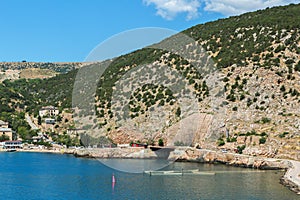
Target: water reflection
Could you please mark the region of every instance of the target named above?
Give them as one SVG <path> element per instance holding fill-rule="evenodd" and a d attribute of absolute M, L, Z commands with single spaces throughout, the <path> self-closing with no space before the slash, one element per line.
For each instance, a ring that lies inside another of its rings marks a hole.
<path fill-rule="evenodd" d="M 102 163 L 107 166 L 119 171 L 131 173 L 144 173 L 142 172 L 147 171 L 152 170 L 150 171 L 158 170 L 170 164 L 171 162 L 165 159 L 100 159 L 101 163 Z"/>

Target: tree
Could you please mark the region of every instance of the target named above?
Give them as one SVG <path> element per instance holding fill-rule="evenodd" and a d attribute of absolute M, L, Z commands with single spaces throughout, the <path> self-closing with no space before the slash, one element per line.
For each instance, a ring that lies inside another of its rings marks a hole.
<path fill-rule="evenodd" d="M 286 90 L 284 85 L 283 84 L 280 88 L 280 91 L 285 92 L 285 90 Z"/>
<path fill-rule="evenodd" d="M 158 141 L 158 145 L 160 146 L 164 146 L 163 138 L 162 140 L 161 137 Z"/>
<path fill-rule="evenodd" d="M 237 149 L 239 154 L 242 154 L 244 149 L 245 149 L 246 146 L 244 145 L 240 146 L 238 146 Z"/>
<path fill-rule="evenodd" d="M 217 145 L 220 146 L 226 145 L 225 144 L 225 142 L 223 138 L 219 138 L 217 141 Z"/>
<path fill-rule="evenodd" d="M 59 115 L 58 115 L 56 120 L 59 122 L 63 121 L 62 120 L 62 117 Z"/>
<path fill-rule="evenodd" d="M 41 125 L 42 123 L 42 121 L 41 116 L 38 116 L 38 125 Z"/>
<path fill-rule="evenodd" d="M 176 116 L 179 117 L 180 117 L 181 114 L 181 110 L 179 106 L 176 111 Z"/>
<path fill-rule="evenodd" d="M 261 137 L 259 140 L 259 144 L 264 144 L 266 142 L 266 138 L 265 137 Z"/>
<path fill-rule="evenodd" d="M 0 136 L 0 142 L 2 142 L 8 140 L 9 140 L 9 136 L 3 134 L 3 135 Z"/>
<path fill-rule="evenodd" d="M 33 136 L 36 136 L 37 134 L 35 131 L 29 130 L 27 127 L 21 126 L 19 128 L 18 126 L 17 132 L 22 139 L 25 140 L 31 140 Z"/>

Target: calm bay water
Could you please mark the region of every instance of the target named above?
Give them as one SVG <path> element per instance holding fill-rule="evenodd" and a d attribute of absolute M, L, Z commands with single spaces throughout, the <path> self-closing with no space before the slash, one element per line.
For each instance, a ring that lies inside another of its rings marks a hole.
<path fill-rule="evenodd" d="M 211 171 L 222 172 L 212 176 L 189 175 L 183 176 L 151 176 L 144 174 L 135 174 L 120 172 L 107 167 L 97 160 L 76 158 L 71 155 L 62 155 L 39 153 L 26 153 L 17 152 L 13 153 L 0 153 L 0 199 L 111 199 L 208 199 L 217 200 L 226 199 L 261 200 L 268 199 L 288 200 L 299 199 L 299 196 L 290 191 L 279 183 L 279 179 L 283 172 L 271 171 L 265 172 L 219 165 L 215 165 L 191 163 L 174 163 L 166 168 L 178 170 L 182 168 L 187 169 L 199 169 L 203 171 Z M 111 179 L 114 172 L 117 181 L 113 189 Z M 117 160 L 122 164 L 131 160 Z"/>

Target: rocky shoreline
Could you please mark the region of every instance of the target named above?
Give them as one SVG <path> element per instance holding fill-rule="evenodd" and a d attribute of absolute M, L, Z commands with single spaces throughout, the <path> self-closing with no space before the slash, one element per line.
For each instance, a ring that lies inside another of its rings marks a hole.
<path fill-rule="evenodd" d="M 251 156 L 239 154 L 230 153 L 226 153 L 204 149 L 198 149 L 186 147 L 176 148 L 169 153 L 171 154 L 166 158 L 173 160 L 184 162 L 212 163 L 219 163 L 228 165 L 232 166 L 250 168 L 266 170 L 286 170 L 285 175 L 281 178 L 280 183 L 287 187 L 298 194 L 300 194 L 300 178 L 298 173 L 291 174 L 294 168 L 295 171 L 295 164 L 300 164 L 300 162 L 280 159 L 267 158 Z M 103 148 L 101 149 L 65 149 L 61 152 L 67 154 L 72 154 L 76 157 L 95 158 L 120 158 L 124 159 L 128 158 L 139 159 L 153 159 L 158 158 L 163 155 L 165 157 L 165 153 L 159 151 L 157 152 L 142 148 Z"/>

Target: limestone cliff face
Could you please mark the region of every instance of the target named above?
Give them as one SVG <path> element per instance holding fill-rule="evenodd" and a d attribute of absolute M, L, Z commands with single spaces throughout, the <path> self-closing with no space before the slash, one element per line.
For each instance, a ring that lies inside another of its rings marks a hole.
<path fill-rule="evenodd" d="M 240 63 L 233 62 L 204 77 L 188 82 L 186 88 L 199 96 L 196 114 L 176 116 L 176 106 L 181 106 L 177 102 L 170 107 L 168 112 L 167 105 L 160 105 L 160 102 L 140 106 L 134 105 L 132 111 L 133 123 L 147 127 L 139 132 L 143 133 L 148 132 L 145 137 L 154 139 L 161 138 L 169 145 L 179 144 L 188 145 L 193 145 L 197 143 L 204 147 L 216 147 L 225 143 L 224 147 L 232 151 L 240 146 L 246 145 L 244 153 L 252 155 L 261 155 L 272 157 L 288 158 L 299 160 L 300 132 L 300 115 L 299 111 L 300 103 L 300 87 L 299 83 L 300 77 L 300 56 L 299 52 L 300 44 L 300 32 L 298 28 L 280 29 L 273 27 L 249 27 L 232 28 L 230 38 L 237 43 L 242 45 L 241 40 L 245 43 L 252 41 L 253 46 L 260 45 L 257 37 L 265 37 L 264 33 L 272 40 L 264 44 L 264 48 L 260 48 L 253 52 Z M 215 60 L 224 50 L 220 32 L 207 38 L 201 38 L 197 42 L 206 47 L 207 53 Z M 155 111 L 162 106 L 167 109 L 159 112 L 168 114 L 168 117 L 156 115 L 155 123 L 151 123 L 151 116 L 146 114 L 150 108 Z M 158 66 L 176 68 L 174 58 L 168 63 L 161 62 L 172 55 L 163 54 L 159 59 Z M 140 101 L 148 102 L 149 92 L 156 99 L 155 92 L 138 90 L 141 97 Z M 212 41 L 219 44 L 220 48 L 211 49 Z M 203 93 L 199 94 L 196 85 L 202 85 Z M 236 51 L 243 51 L 244 47 L 236 47 Z M 211 68 L 220 63 L 216 62 L 209 65 Z M 182 68 L 191 68 L 191 65 L 187 64 Z M 193 59 L 187 59 L 187 62 L 193 63 Z M 194 59 L 197 54 L 190 56 Z M 220 89 L 215 91 L 217 85 Z"/>
<path fill-rule="evenodd" d="M 288 168 L 288 166 L 286 162 L 274 159 L 273 160 L 269 160 L 264 158 L 249 156 L 236 154 L 217 152 L 218 151 L 202 150 L 191 148 L 189 148 L 185 149 L 177 150 L 181 152 L 177 154 L 175 149 L 175 152 L 171 154 L 171 158 L 173 156 L 177 156 L 178 160 L 182 160 L 200 162 L 217 163 L 221 163 L 236 166 L 241 166 L 260 169 L 283 169 Z"/>

